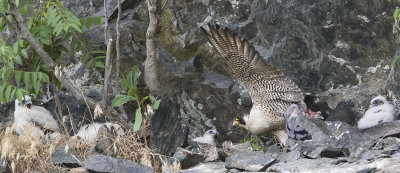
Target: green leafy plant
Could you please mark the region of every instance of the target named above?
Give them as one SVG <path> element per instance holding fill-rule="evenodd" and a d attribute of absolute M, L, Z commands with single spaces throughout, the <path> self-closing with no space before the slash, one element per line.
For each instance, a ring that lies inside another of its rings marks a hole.
<path fill-rule="evenodd" d="M 264 148 L 259 145 L 258 145 L 257 141 L 257 137 L 253 136 L 251 137 L 245 138 L 240 141 L 240 143 L 243 143 L 247 141 L 250 142 L 251 146 L 253 149 L 254 150 L 264 150 Z"/>
<path fill-rule="evenodd" d="M 393 17 L 394 17 L 395 25 L 396 26 L 398 27 L 399 26 L 398 23 L 399 18 L 400 14 L 400 9 L 396 9 L 394 12 Z M 398 55 L 396 55 L 391 64 L 391 66 L 393 69 L 397 61 L 398 63 L 399 61 L 399 66 L 400 64 L 400 56 Z M 400 35 L 398 39 L 398 44 L 400 44 Z"/>
<path fill-rule="evenodd" d="M 104 68 L 104 63 L 101 61 L 104 57 L 105 52 L 101 50 L 91 50 L 85 46 L 90 44 L 85 43 L 81 40 L 81 36 L 83 27 L 89 28 L 94 24 L 100 24 L 102 17 L 88 17 L 79 19 L 60 3 L 59 1 L 53 0 L 38 4 L 38 8 L 33 8 L 32 4 L 29 0 L 23 1 L 16 0 L 14 1 L 20 12 L 25 16 L 29 16 L 26 24 L 33 36 L 41 45 L 40 45 L 54 60 L 58 60 L 61 56 L 63 52 L 72 51 L 77 52 L 82 50 L 84 53 L 82 60 L 88 67 L 92 65 Z M 15 95 L 17 99 L 21 99 L 23 95 L 34 93 L 38 94 L 43 83 L 49 83 L 49 68 L 42 60 L 32 47 L 23 40 L 18 39 L 13 43 L 8 43 L 0 38 L 0 75 L 1 79 L 0 92 L 0 102 L 9 102 Z M 0 0 L 0 11 L 1 15 L 6 17 L 0 17 L 0 31 L 4 30 L 6 25 L 12 32 L 13 19 L 12 15 L 5 12 L 11 9 L 8 0 Z M 94 55 L 100 55 L 95 58 Z M 69 49 L 65 47 L 69 45 Z M 35 9 L 32 14 L 32 9 Z"/>
<path fill-rule="evenodd" d="M 137 86 L 138 84 L 138 79 L 140 75 L 140 71 L 137 65 L 135 65 L 131 70 L 125 77 L 121 79 L 121 84 L 123 87 L 128 89 L 127 95 L 121 94 L 116 95 L 112 102 L 112 107 L 117 107 L 122 105 L 130 101 L 136 101 L 138 107 L 135 114 L 134 131 L 138 131 L 142 122 L 142 111 L 141 107 L 145 101 L 150 100 L 152 108 L 156 110 L 158 109 L 160 102 L 160 100 L 158 100 L 152 96 L 150 95 L 143 97 L 139 95 Z"/>

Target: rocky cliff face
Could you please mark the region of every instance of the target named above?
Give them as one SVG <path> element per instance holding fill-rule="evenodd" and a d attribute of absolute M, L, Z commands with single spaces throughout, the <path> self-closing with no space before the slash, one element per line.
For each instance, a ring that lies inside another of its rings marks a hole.
<path fill-rule="evenodd" d="M 397 103 L 400 95 L 399 68 L 391 69 L 390 63 L 396 53 L 398 32 L 394 29 L 393 10 L 399 5 L 397 1 L 378 1 L 344 0 L 337 1 L 321 0 L 302 1 L 288 0 L 274 0 L 267 3 L 263 0 L 223 0 L 219 1 L 201 0 L 175 0 L 164 3 L 156 41 L 157 45 L 157 53 L 166 94 L 177 106 L 174 119 L 187 126 L 189 137 L 199 136 L 208 129 L 215 128 L 219 131 L 219 141 L 228 140 L 239 141 L 247 132 L 229 131 L 229 125 L 233 117 L 251 109 L 251 99 L 247 93 L 227 76 L 216 64 L 217 54 L 198 28 L 208 23 L 214 23 L 230 29 L 253 44 L 266 61 L 276 66 L 292 79 L 307 94 L 306 101 L 309 107 L 315 111 L 320 110 L 327 120 L 341 120 L 353 126 L 368 107 L 370 99 L 378 94 L 387 95 L 392 102 Z M 123 0 L 123 15 L 121 23 L 122 72 L 128 72 L 133 65 L 141 65 L 145 58 L 145 34 L 148 23 L 147 7 L 145 1 Z M 99 0 L 87 1 L 74 0 L 65 2 L 66 7 L 79 17 L 94 15 L 104 15 L 103 2 Z M 98 92 L 102 80 L 93 70 L 86 73 L 69 72 L 69 76 L 80 84 L 86 94 Z M 115 38 L 116 6 L 114 1 L 108 1 L 109 35 Z M 86 32 L 86 39 L 104 44 L 103 26 L 97 26 Z M 80 57 L 74 54 L 75 58 L 67 57 L 63 63 L 77 68 L 84 66 L 76 63 Z M 98 76 L 87 81 L 88 75 Z"/>
<path fill-rule="evenodd" d="M 322 111 L 328 120 L 340 120 L 354 125 L 368 106 L 371 98 L 380 94 L 389 96 L 389 100 L 397 103 L 398 93 L 398 69 L 390 69 L 390 63 L 394 56 L 397 48 L 397 33 L 394 28 L 393 12 L 397 5 L 397 1 L 364 1 L 354 0 L 332 1 L 327 0 L 302 2 L 293 0 L 271 1 L 267 4 L 264 0 L 224 1 L 210 1 L 204 0 L 178 1 L 167 1 L 164 5 L 157 38 L 157 49 L 167 95 L 179 104 L 179 118 L 190 127 L 190 135 L 196 136 L 210 128 L 215 128 L 222 133 L 223 139 L 235 138 L 227 134 L 229 121 L 240 112 L 247 111 L 251 106 L 251 100 L 246 92 L 229 78 L 218 66 L 214 67 L 217 54 L 199 30 L 199 26 L 203 26 L 207 23 L 214 23 L 227 27 L 252 43 L 264 58 L 268 62 L 276 66 L 293 79 L 308 96 L 306 101 L 311 109 Z M 141 64 L 145 58 L 145 33 L 148 21 L 146 3 L 142 1 L 125 0 L 123 4 L 124 9 L 122 23 L 122 39 L 123 71 L 128 71 L 132 65 Z M 100 2 L 93 1 L 93 5 L 78 1 L 68 3 L 70 9 L 80 16 L 104 13 Z M 88 32 L 87 38 L 103 42 L 102 28 L 98 27 Z M 116 18 L 114 4 L 110 3 L 110 34 L 115 38 L 114 26 Z"/>

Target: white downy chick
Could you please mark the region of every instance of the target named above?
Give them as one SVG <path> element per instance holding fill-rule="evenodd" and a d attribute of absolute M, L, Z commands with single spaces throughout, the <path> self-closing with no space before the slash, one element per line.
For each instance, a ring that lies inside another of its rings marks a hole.
<path fill-rule="evenodd" d="M 217 145 L 216 144 L 216 140 L 215 142 L 216 136 L 219 133 L 214 129 L 209 129 L 211 130 L 207 130 L 202 137 L 197 137 L 190 140 L 200 143 L 209 144 L 213 146 Z"/>
<path fill-rule="evenodd" d="M 99 132 L 99 129 L 104 125 L 109 129 L 111 129 L 113 127 L 116 129 L 118 134 L 121 135 L 125 132 L 124 131 L 122 127 L 118 124 L 112 123 L 99 123 L 95 122 L 97 123 L 88 124 L 83 126 L 79 129 L 78 133 L 73 136 L 72 139 L 78 139 L 78 137 L 90 143 L 92 143 L 96 141 L 98 132 Z"/>
<path fill-rule="evenodd" d="M 29 134 L 33 137 L 44 137 L 44 132 L 41 128 L 48 130 L 55 131 L 59 131 L 59 127 L 57 122 L 48 110 L 41 106 L 32 105 L 31 96 L 25 96 L 21 99 L 21 103 L 17 98 L 15 102 L 14 121 L 16 125 L 16 133 L 19 134 L 25 134 L 23 135 Z M 56 135 L 49 135 L 52 136 L 58 136 Z M 59 132 L 54 132 L 57 133 Z"/>
<path fill-rule="evenodd" d="M 393 121 L 394 119 L 395 110 L 393 105 L 388 102 L 385 97 L 381 96 L 377 96 L 371 100 L 369 108 L 365 113 L 363 117 L 358 121 L 358 123 L 357 127 L 362 130 L 365 129 L 370 128 L 382 123 L 387 122 Z"/>

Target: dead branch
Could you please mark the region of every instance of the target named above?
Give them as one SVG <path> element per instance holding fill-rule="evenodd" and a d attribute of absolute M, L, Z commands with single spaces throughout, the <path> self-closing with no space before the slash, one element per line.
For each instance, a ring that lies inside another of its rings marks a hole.
<path fill-rule="evenodd" d="M 65 132 L 65 135 L 69 135 L 67 127 L 66 128 L 65 124 L 62 119 L 63 119 L 62 116 L 63 116 L 62 112 L 62 108 L 60 102 L 57 91 L 57 87 L 55 83 L 55 78 L 53 74 L 51 74 L 53 90 L 53 92 L 55 103 L 55 111 L 56 117 L 59 122 L 59 124 L 61 124 Z"/>
<path fill-rule="evenodd" d="M 112 69 L 111 57 L 112 47 L 112 39 L 110 39 L 108 40 L 106 56 L 105 71 L 104 78 L 103 89 L 102 106 L 102 107 L 106 107 L 108 99 L 108 90 L 110 82 L 111 73 Z"/>
<path fill-rule="evenodd" d="M 55 62 L 33 37 L 26 25 L 25 20 L 19 10 L 16 6 L 15 2 L 12 0 L 8 0 L 11 8 L 11 13 L 16 25 L 15 27 L 19 27 L 18 37 L 30 44 L 37 53 L 41 58 L 46 65 L 49 66 L 50 70 L 54 73 L 55 77 L 59 80 L 63 87 L 65 87 L 78 101 L 82 102 L 86 102 L 91 109 L 94 109 L 98 102 L 94 101 L 94 100 L 83 95 L 73 84 L 62 72 L 61 67 L 57 66 Z M 118 113 L 111 109 L 106 109 L 106 107 L 103 107 L 106 116 L 115 117 L 111 115 L 118 115 Z"/>
<path fill-rule="evenodd" d="M 115 79 L 114 96 L 116 96 L 120 91 L 120 52 L 120 25 L 121 15 L 122 11 L 121 0 L 117 0 L 118 4 L 118 14 L 116 24 L 116 74 Z M 121 111 L 121 115 L 125 118 L 127 119 L 127 114 L 122 104 L 120 107 L 119 105 L 119 110 Z"/>
<path fill-rule="evenodd" d="M 104 15 L 105 20 L 105 24 L 104 31 L 105 37 L 104 35 L 106 43 L 106 45 L 108 40 L 107 35 L 108 23 L 107 8 L 107 0 L 104 0 L 104 9 L 105 17 Z"/>
<path fill-rule="evenodd" d="M 122 8 L 121 5 L 121 0 L 117 0 L 118 4 L 118 15 L 116 23 L 116 78 L 115 82 L 114 95 L 117 95 L 119 92 L 119 88 L 120 80 L 119 82 L 120 76 L 120 24 Z"/>
<path fill-rule="evenodd" d="M 146 41 L 147 57 L 145 63 L 145 74 L 144 72 L 145 81 L 146 85 L 152 94 L 157 95 L 161 94 L 161 85 L 159 79 L 158 69 L 158 65 L 156 55 L 156 50 L 154 40 L 160 14 L 160 8 L 161 2 L 157 0 L 146 0 L 147 6 L 148 6 L 149 16 L 149 26 L 146 35 Z"/>

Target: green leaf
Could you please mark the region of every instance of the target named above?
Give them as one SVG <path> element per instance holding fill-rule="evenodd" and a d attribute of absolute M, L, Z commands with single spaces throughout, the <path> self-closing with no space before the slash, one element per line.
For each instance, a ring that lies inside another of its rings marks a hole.
<path fill-rule="evenodd" d="M 112 107 L 117 107 L 122 105 L 128 102 L 129 101 L 136 100 L 135 97 L 130 96 L 126 95 L 119 94 L 113 99 L 112 103 Z"/>
<path fill-rule="evenodd" d="M 10 100 L 13 98 L 17 89 L 18 88 L 13 87 L 13 89 L 10 96 Z"/>
<path fill-rule="evenodd" d="M 89 52 L 93 53 L 91 54 L 97 54 L 95 53 L 104 54 L 107 53 L 103 50 L 93 50 Z"/>
<path fill-rule="evenodd" d="M 25 88 L 29 89 L 30 87 L 31 89 L 32 84 L 30 78 L 30 73 L 29 72 L 25 72 L 24 74 L 23 72 L 23 81 L 25 85 Z"/>
<path fill-rule="evenodd" d="M 156 100 L 156 102 L 155 100 L 153 104 L 152 102 L 152 106 L 154 110 L 157 110 L 158 109 L 161 102 L 161 100 Z"/>
<path fill-rule="evenodd" d="M 4 95 L 4 89 L 6 88 L 6 84 L 5 83 L 1 85 L 0 88 L 0 100 L 1 102 L 5 102 L 6 101 Z"/>
<path fill-rule="evenodd" d="M 121 85 L 126 88 L 129 88 L 130 86 L 127 79 L 123 78 L 121 80 Z"/>
<path fill-rule="evenodd" d="M 40 81 L 35 81 L 33 86 L 36 94 L 38 94 L 40 90 Z"/>
<path fill-rule="evenodd" d="M 15 0 L 16 7 L 19 7 L 20 1 L 19 0 Z"/>
<path fill-rule="evenodd" d="M 132 86 L 134 87 L 130 87 L 128 91 L 128 95 L 134 96 L 138 95 L 137 94 L 136 90 L 137 91 L 136 87 Z"/>
<path fill-rule="evenodd" d="M 14 42 L 13 46 L 13 50 L 14 54 L 17 54 L 18 52 L 19 47 L 18 42 Z"/>
<path fill-rule="evenodd" d="M 72 36 L 72 40 L 70 44 L 70 49 L 73 51 L 75 51 L 77 47 L 80 47 L 78 46 L 79 40 L 77 38 L 73 37 Z"/>
<path fill-rule="evenodd" d="M 24 94 L 23 93 L 20 89 L 17 89 L 16 92 L 16 96 L 18 100 L 21 100 Z"/>
<path fill-rule="evenodd" d="M 82 32 L 79 26 L 78 26 L 74 24 L 69 25 L 76 31 L 80 33 L 82 33 Z"/>
<path fill-rule="evenodd" d="M 38 79 L 37 73 L 36 72 L 32 72 L 31 74 L 32 78 L 32 81 L 33 83 L 37 81 Z"/>
<path fill-rule="evenodd" d="M 7 90 L 6 88 L 5 95 L 6 101 L 7 103 L 10 99 L 11 94 L 13 87 L 12 85 L 8 85 Z"/>
<path fill-rule="evenodd" d="M 90 52 L 85 53 L 82 57 L 81 62 L 85 63 L 89 57 L 90 56 Z"/>
<path fill-rule="evenodd" d="M 259 145 L 255 143 L 251 143 L 252 148 L 255 150 L 261 150 L 264 148 Z"/>
<path fill-rule="evenodd" d="M 393 16 L 396 23 L 397 21 L 399 16 L 400 10 L 400 9 L 396 9 L 393 14 Z"/>
<path fill-rule="evenodd" d="M 41 81 L 44 82 L 49 83 L 49 76 L 47 74 L 43 73 L 42 74 Z"/>
<path fill-rule="evenodd" d="M 28 54 L 26 50 L 27 49 L 23 49 L 21 50 L 21 54 L 24 58 L 28 59 L 29 57 L 28 58 Z"/>
<path fill-rule="evenodd" d="M 19 88 L 20 81 L 21 83 L 22 72 L 20 71 L 16 71 L 15 74 L 15 78 L 16 84 Z"/>
<path fill-rule="evenodd" d="M 96 61 L 96 62 L 95 66 L 101 68 L 105 68 L 105 66 L 103 62 L 101 61 Z"/>
<path fill-rule="evenodd" d="M 134 132 L 137 132 L 139 129 L 142 122 L 142 117 L 141 108 L 139 107 L 136 111 L 135 116 L 136 114 L 135 119 L 134 126 L 133 128 Z"/>
<path fill-rule="evenodd" d="M 22 61 L 20 56 L 18 55 L 14 57 L 15 64 L 16 63 L 20 65 L 22 65 Z"/>

